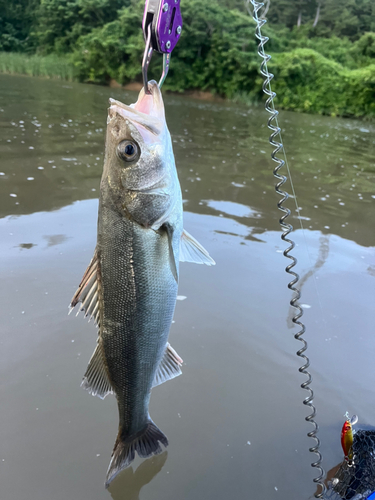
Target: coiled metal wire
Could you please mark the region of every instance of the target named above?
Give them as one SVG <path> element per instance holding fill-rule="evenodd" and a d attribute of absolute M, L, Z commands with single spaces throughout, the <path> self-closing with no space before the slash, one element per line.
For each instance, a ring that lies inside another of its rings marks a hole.
<path fill-rule="evenodd" d="M 270 83 L 274 75 L 268 71 L 267 63 L 272 57 L 265 53 L 264 46 L 269 39 L 261 34 L 261 29 L 266 22 L 266 19 L 258 17 L 258 11 L 265 5 L 254 0 L 247 0 L 247 8 L 251 2 L 253 9 L 252 17 L 257 24 L 256 29 L 256 36 L 259 40 L 258 51 L 259 56 L 263 59 L 260 66 L 260 72 L 264 78 L 262 89 L 268 97 L 265 104 L 265 109 L 270 115 L 267 124 L 272 133 L 268 139 L 273 148 L 271 155 L 272 160 L 277 163 L 273 173 L 278 180 L 275 186 L 276 193 L 281 197 L 277 204 L 279 210 L 283 212 L 279 222 L 283 231 L 281 237 L 289 246 L 282 254 L 292 262 L 286 268 L 286 272 L 293 277 L 287 287 L 294 293 L 290 303 L 296 310 L 296 314 L 292 318 L 293 323 L 300 329 L 294 336 L 303 345 L 296 355 L 303 359 L 304 363 L 298 370 L 308 378 L 301 385 L 309 394 L 302 403 L 311 409 L 311 413 L 305 419 L 314 426 L 313 430 L 306 435 L 315 440 L 315 445 L 309 448 L 310 452 L 316 454 L 317 458 L 310 466 L 316 468 L 319 474 L 313 481 L 318 484 L 320 490 L 315 494 L 315 498 L 324 498 L 326 490 L 323 480 L 325 474 L 321 465 L 322 461 L 322 456 L 320 452 L 320 441 L 317 436 L 318 426 L 315 420 L 316 414 L 316 409 L 313 403 L 314 395 L 310 385 L 312 381 L 311 375 L 308 371 L 310 364 L 309 359 L 305 353 L 308 346 L 303 336 L 305 332 L 305 326 L 300 319 L 303 315 L 303 311 L 299 303 L 301 293 L 297 285 L 300 276 L 293 270 L 297 263 L 297 259 L 290 253 L 295 247 L 295 242 L 288 237 L 294 227 L 286 221 L 292 212 L 284 204 L 289 196 L 287 192 L 281 189 L 287 180 L 287 176 L 280 174 L 280 169 L 285 165 L 285 161 L 276 155 L 283 150 L 283 146 L 277 118 L 278 114 L 273 102 L 276 93 L 272 91 Z M 280 141 L 276 140 L 278 136 Z"/>

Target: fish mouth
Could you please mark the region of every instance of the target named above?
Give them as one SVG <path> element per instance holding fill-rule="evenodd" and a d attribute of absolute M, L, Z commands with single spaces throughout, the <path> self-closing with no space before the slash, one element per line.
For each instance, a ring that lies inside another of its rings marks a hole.
<path fill-rule="evenodd" d="M 143 87 L 141 90 L 136 103 L 130 105 L 126 105 L 121 102 L 114 99 L 110 98 L 110 106 L 108 110 L 108 122 L 117 115 L 129 120 L 136 125 L 140 125 L 155 134 L 160 134 L 164 127 L 165 120 L 164 105 L 160 89 L 156 81 L 152 80 L 148 84 L 150 94 L 146 94 Z"/>

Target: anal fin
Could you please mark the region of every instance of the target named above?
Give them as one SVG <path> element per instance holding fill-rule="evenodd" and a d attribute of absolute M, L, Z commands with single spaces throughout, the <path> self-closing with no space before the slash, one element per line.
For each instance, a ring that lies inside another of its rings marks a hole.
<path fill-rule="evenodd" d="M 164 355 L 161 361 L 154 378 L 153 387 L 157 386 L 182 374 L 181 368 L 183 361 L 179 356 L 175 350 L 167 343 Z"/>
<path fill-rule="evenodd" d="M 81 385 L 85 389 L 89 391 L 89 393 L 102 399 L 104 399 L 109 394 L 113 394 L 113 390 L 108 376 L 104 362 L 104 358 L 101 345 L 99 341 L 93 354 L 90 360 Z"/>

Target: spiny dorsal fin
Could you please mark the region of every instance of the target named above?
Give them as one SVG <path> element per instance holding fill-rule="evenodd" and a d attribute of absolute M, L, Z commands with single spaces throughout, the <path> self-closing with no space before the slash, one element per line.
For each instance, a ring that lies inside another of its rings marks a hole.
<path fill-rule="evenodd" d="M 109 394 L 113 394 L 113 390 L 107 372 L 104 362 L 104 358 L 101 345 L 99 341 L 93 354 L 90 360 L 81 385 L 85 389 L 89 391 L 89 393 L 102 399 L 104 399 Z"/>
<path fill-rule="evenodd" d="M 89 265 L 84 274 L 80 284 L 71 301 L 69 315 L 75 307 L 80 301 L 82 305 L 77 313 L 77 316 L 81 310 L 85 312 L 85 317 L 89 316 L 89 322 L 93 317 L 99 327 L 99 305 L 98 282 L 97 276 L 98 274 L 98 257 L 96 249 L 94 255 Z"/>
<path fill-rule="evenodd" d="M 174 378 L 182 373 L 181 368 L 183 361 L 179 356 L 175 350 L 167 343 L 164 355 L 157 370 L 153 384 L 153 388 L 154 387 Z"/>
<path fill-rule="evenodd" d="M 190 262 L 200 264 L 205 264 L 209 266 L 215 265 L 215 261 L 211 258 L 209 254 L 199 242 L 184 229 L 181 237 L 180 250 L 180 262 Z"/>

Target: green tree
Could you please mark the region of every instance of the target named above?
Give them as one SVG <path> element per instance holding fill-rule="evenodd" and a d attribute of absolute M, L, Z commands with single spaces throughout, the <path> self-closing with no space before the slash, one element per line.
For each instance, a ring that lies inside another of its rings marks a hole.
<path fill-rule="evenodd" d="M 24 51 L 29 49 L 31 44 L 30 35 L 30 31 L 35 21 L 35 13 L 39 4 L 39 0 L 11 0 L 0 0 L 0 50 L 5 51 Z"/>
<path fill-rule="evenodd" d="M 94 28 L 103 26 L 117 18 L 119 9 L 125 5 L 129 5 L 131 0 L 41 0 L 40 5 L 37 11 L 37 23 L 34 34 L 41 51 L 48 53 L 52 52 L 63 53 L 71 51 L 80 36 L 88 33 Z"/>

